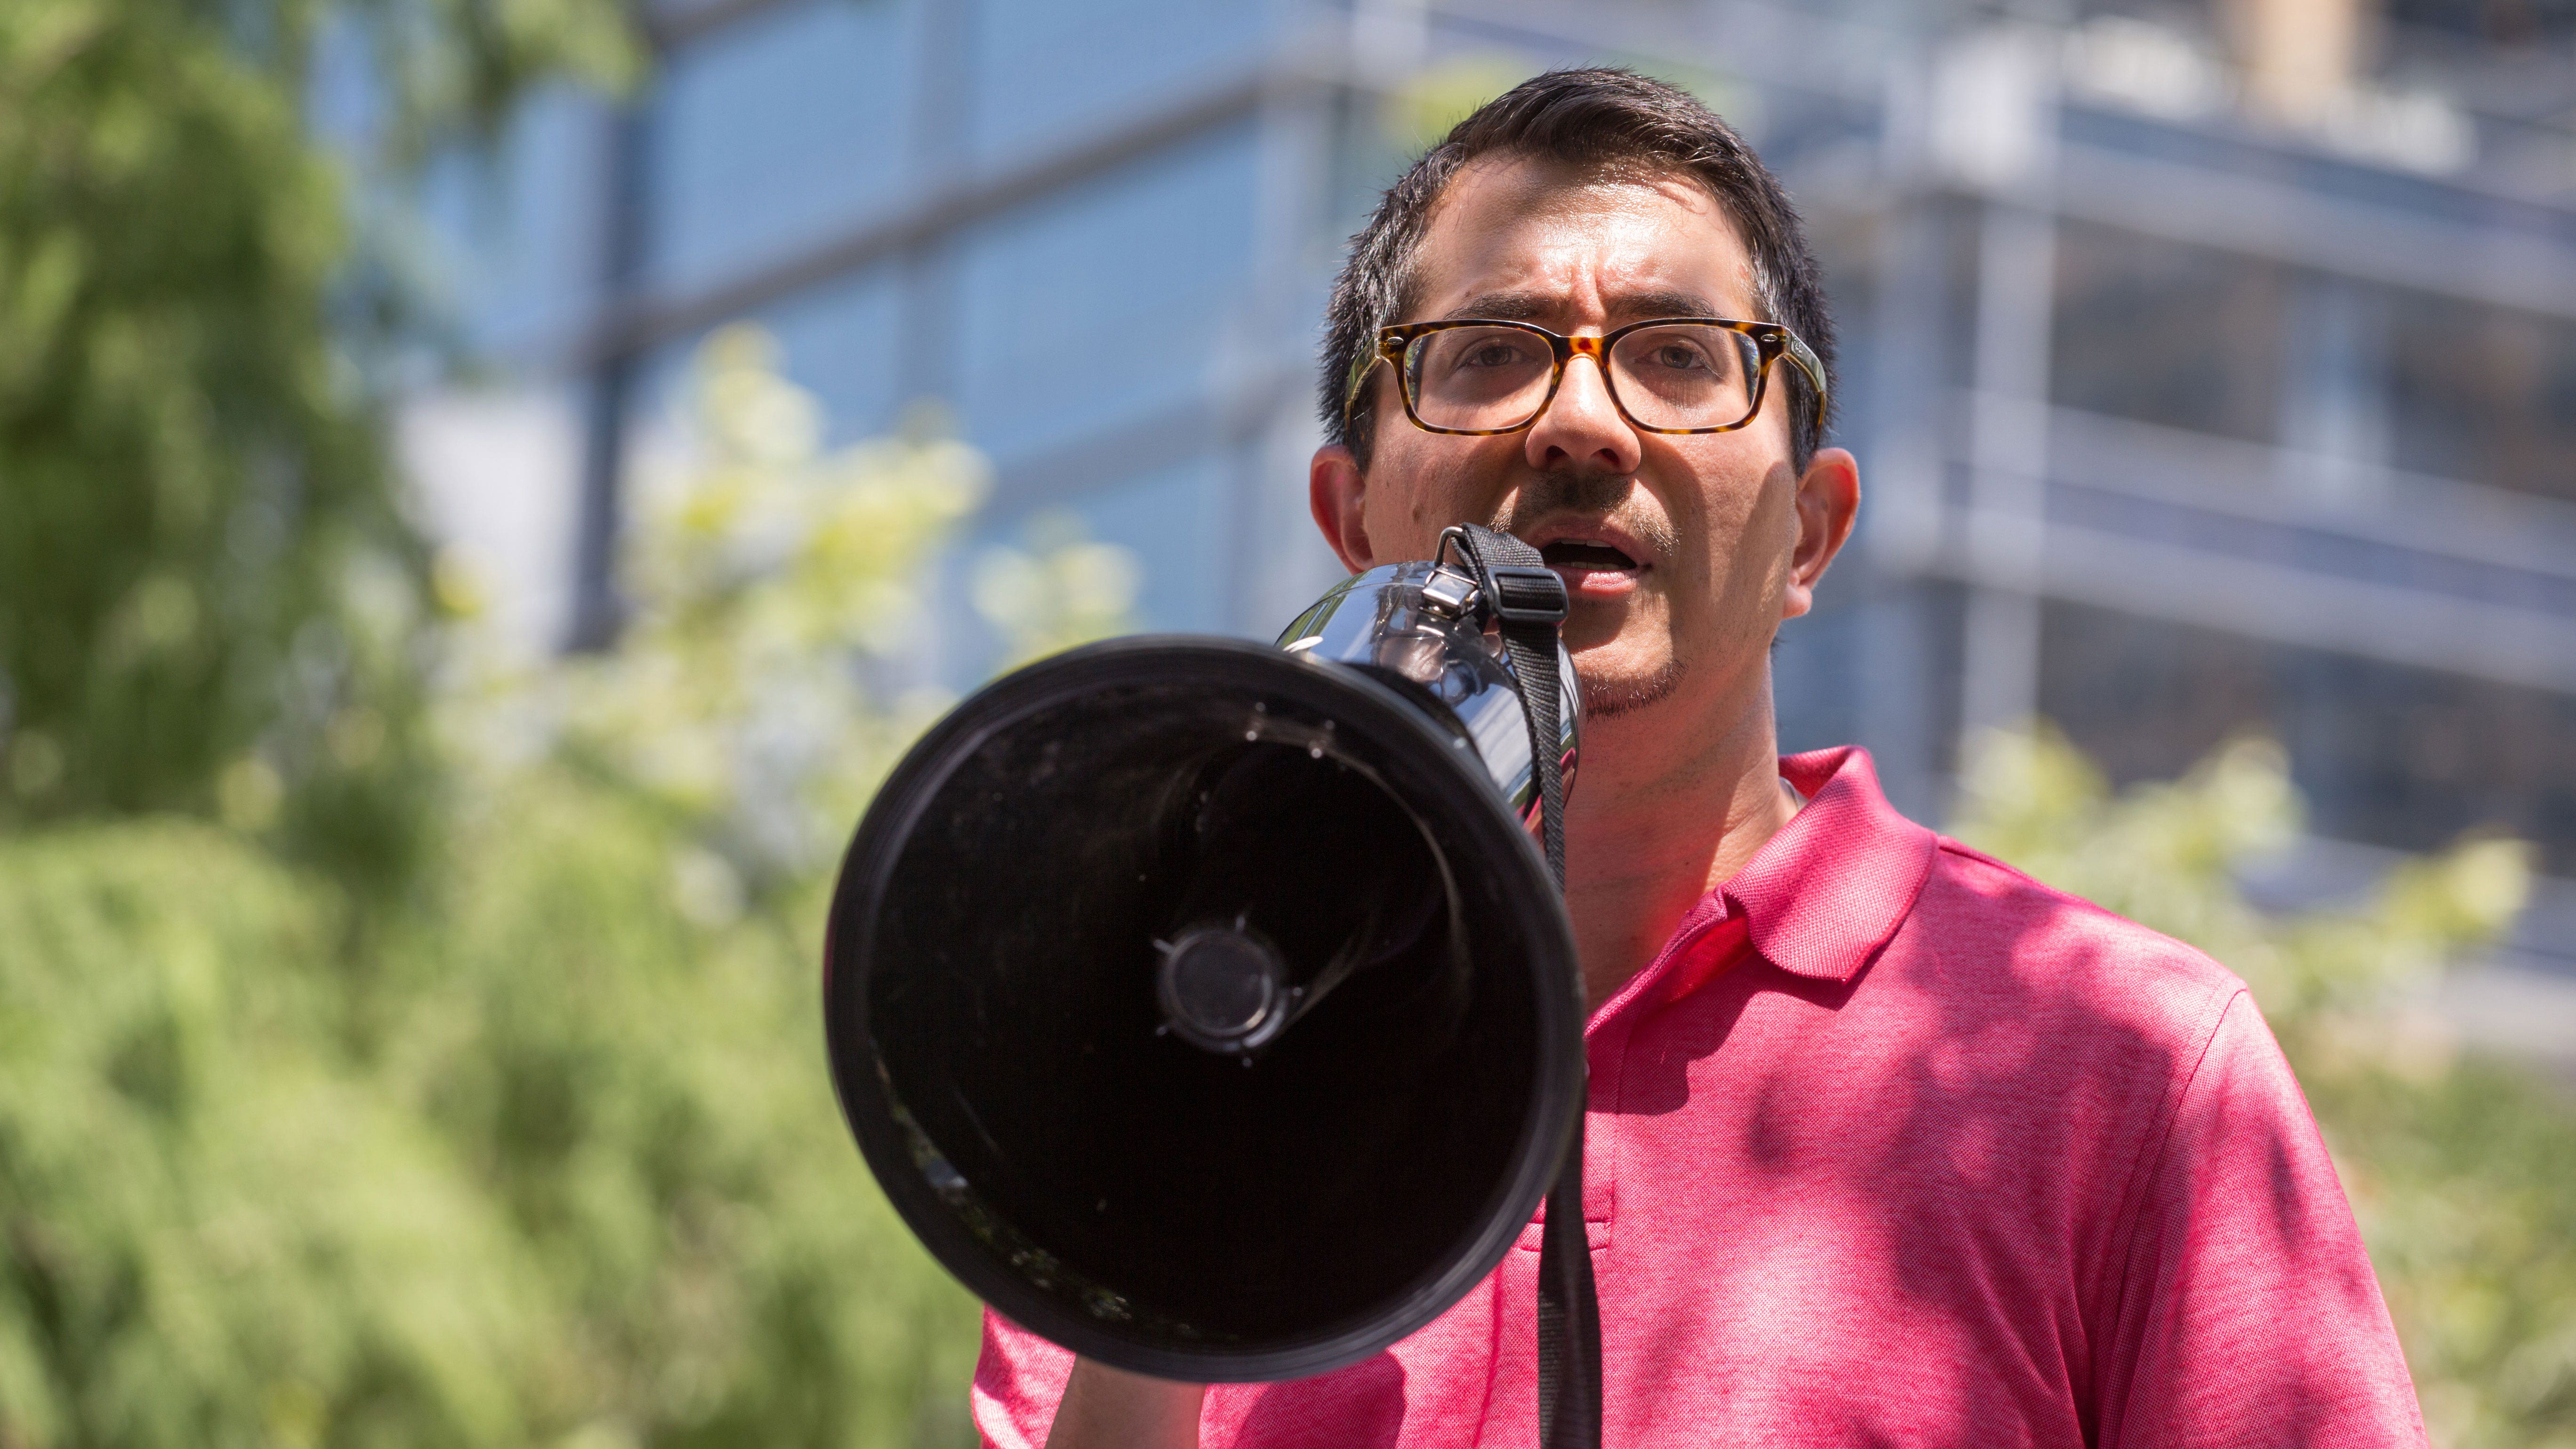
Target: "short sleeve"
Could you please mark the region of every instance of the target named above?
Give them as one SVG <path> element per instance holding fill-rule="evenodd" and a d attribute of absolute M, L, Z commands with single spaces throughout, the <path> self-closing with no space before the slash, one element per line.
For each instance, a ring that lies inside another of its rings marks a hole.
<path fill-rule="evenodd" d="M 1074 1365 L 1074 1355 L 986 1308 L 982 1347 L 971 1390 L 972 1413 L 983 1444 L 990 1449 L 1042 1449 Z"/>
<path fill-rule="evenodd" d="M 2425 1431 L 2399 1343 L 2350 1209 L 2302 1092 L 2250 997 L 2240 989 L 2224 1011 L 2179 1100 L 2139 1200 L 2104 1352 L 2097 1359 L 2099 1442 L 2106 1449 L 2240 1445 L 2423 1446 Z"/>

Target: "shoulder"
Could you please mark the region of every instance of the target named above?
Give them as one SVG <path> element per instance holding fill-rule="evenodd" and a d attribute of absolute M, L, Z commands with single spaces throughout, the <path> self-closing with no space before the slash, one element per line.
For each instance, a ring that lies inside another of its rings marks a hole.
<path fill-rule="evenodd" d="M 1927 880 L 1892 949 L 1902 948 L 1903 969 L 1927 985 L 1976 996 L 2009 998 L 2018 1009 L 2067 1031 L 2110 1030 L 2166 1055 L 2206 1044 L 2232 1003 L 2246 992 L 2242 980 L 2206 952 L 2046 884 L 1991 856 L 1946 837 L 1938 837 Z"/>

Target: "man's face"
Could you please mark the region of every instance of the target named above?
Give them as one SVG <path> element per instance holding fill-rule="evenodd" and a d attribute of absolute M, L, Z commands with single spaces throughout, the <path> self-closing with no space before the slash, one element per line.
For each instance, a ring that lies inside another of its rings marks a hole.
<path fill-rule="evenodd" d="M 1642 433 L 1618 414 L 1596 363 L 1575 357 L 1548 409 L 1525 432 L 1485 438 L 1426 434 L 1405 419 L 1391 367 L 1375 368 L 1374 456 L 1364 477 L 1337 447 L 1318 453 L 1314 480 L 1316 517 L 1348 567 L 1432 557 L 1442 528 L 1467 520 L 1502 528 L 1537 546 L 1567 581 L 1574 606 L 1564 632 L 1595 718 L 1614 718 L 1676 697 L 1732 692 L 1762 658 L 1779 620 L 1807 610 L 1815 580 L 1848 529 L 1856 490 L 1849 455 L 1829 449 L 1802 475 L 1792 466 L 1784 363 L 1755 422 L 1734 432 L 1693 436 Z M 1539 160 L 1494 159 L 1463 168 L 1437 204 L 1415 265 L 1415 301 L 1404 320 L 1480 317 L 1532 322 L 1567 335 L 1599 334 L 1636 320 L 1677 315 L 1756 319 L 1748 252 L 1719 204 L 1689 177 L 1600 177 Z"/>

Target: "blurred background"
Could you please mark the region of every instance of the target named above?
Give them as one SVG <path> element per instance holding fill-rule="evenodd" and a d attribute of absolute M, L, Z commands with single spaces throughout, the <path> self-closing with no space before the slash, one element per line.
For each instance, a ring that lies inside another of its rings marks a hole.
<path fill-rule="evenodd" d="M 1622 63 L 1694 89 L 1746 133 L 1798 198 L 1825 266 L 1841 332 L 1842 416 L 1869 492 L 1857 544 L 1776 655 L 1783 749 L 1864 743 L 1899 807 L 2215 952 L 2254 983 L 2315 1101 L 2387 1285 L 2440 1444 L 2576 1444 L 2576 288 L 2576 4 L 2565 0 L 2180 0 L 2166 4 L 1586 0 L 26 0 L 0 13 L 0 1229 L 0 1443 L 959 1443 L 975 1316 L 883 1210 L 832 1116 L 812 1010 L 824 876 L 877 775 L 944 702 L 1012 661 L 1125 628 L 1270 635 L 1337 574 L 1305 516 L 1319 312 L 1346 238 L 1409 158 L 1477 103 L 1550 65 Z"/>
<path fill-rule="evenodd" d="M 1783 746 L 1865 742 L 1900 804 L 1937 819 L 1966 734 L 2044 714 L 2122 781 L 2168 775 L 2249 726 L 2284 740 L 2315 814 L 2319 886 L 2486 824 L 2538 841 L 2554 875 L 2576 874 L 2576 8 L 2551 0 L 2229 0 L 2161 5 L 1478 3 L 671 2 L 651 10 L 654 78 L 622 104 L 551 91 L 516 115 L 498 152 L 435 173 L 436 283 L 488 380 L 421 390 L 406 408 L 406 447 L 439 533 L 490 561 L 535 640 L 597 642 L 617 617 L 608 560 L 623 497 L 699 336 L 723 320 L 759 318 L 842 438 L 883 431 L 912 399 L 938 398 L 998 470 L 981 528 L 1060 508 L 1151 561 L 1139 607 L 1146 627 L 1269 635 L 1334 574 L 1303 505 L 1317 317 L 1345 239 L 1404 160 L 1478 99 L 1551 64 L 1627 63 L 1693 86 L 1745 131 L 1799 197 L 1832 281 L 1847 381 L 1839 437 L 1863 455 L 1870 494 L 1857 555 L 1782 648 Z M 2576 974 L 2576 898 L 2552 888 L 2521 941 L 2534 973 Z M 964 637 L 935 651 L 960 683 L 983 657 Z"/>

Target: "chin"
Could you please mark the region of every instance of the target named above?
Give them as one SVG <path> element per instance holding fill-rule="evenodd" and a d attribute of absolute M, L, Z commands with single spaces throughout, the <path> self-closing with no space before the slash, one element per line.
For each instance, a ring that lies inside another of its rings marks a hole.
<path fill-rule="evenodd" d="M 1667 654 L 1660 662 L 1601 656 L 1626 652 L 1602 649 L 1575 656 L 1577 678 L 1581 689 L 1585 715 L 1588 721 L 1606 720 L 1642 711 L 1668 698 L 1678 690 L 1686 670 L 1680 660 Z"/>

